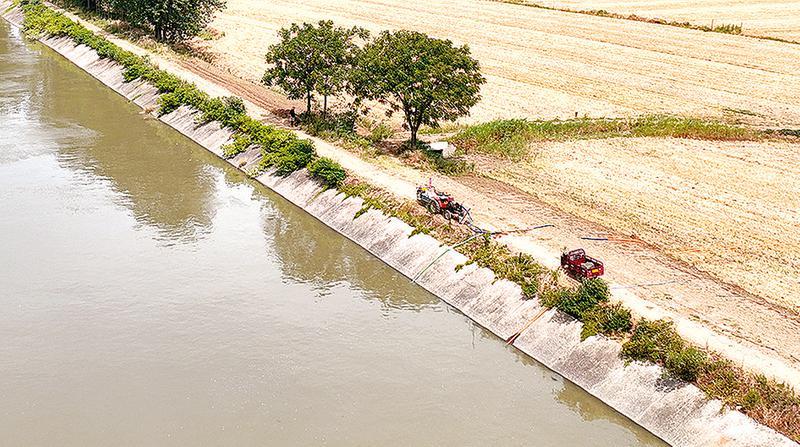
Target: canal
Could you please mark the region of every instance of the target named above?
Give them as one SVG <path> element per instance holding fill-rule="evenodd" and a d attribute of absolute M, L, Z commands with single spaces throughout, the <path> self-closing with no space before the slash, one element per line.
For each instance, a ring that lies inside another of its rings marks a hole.
<path fill-rule="evenodd" d="M 19 32 L 0 19 L 0 403 L 0 444 L 9 446 L 408 445 L 662 446 L 662 442 L 567 381 L 521 354 L 342 237 L 137 108 L 44 46 L 22 39 Z"/>

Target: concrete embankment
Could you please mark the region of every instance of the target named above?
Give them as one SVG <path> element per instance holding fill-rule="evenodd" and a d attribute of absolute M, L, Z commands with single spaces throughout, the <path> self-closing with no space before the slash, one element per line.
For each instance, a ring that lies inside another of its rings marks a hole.
<path fill-rule="evenodd" d="M 580 336 L 581 324 L 555 310 L 549 310 L 517 339 L 516 347 L 608 404 L 651 432 L 675 446 L 797 446 L 792 441 L 738 412 L 725 410 L 719 401 L 709 401 L 703 392 L 694 386 L 664 378 L 662 369 L 653 365 L 636 364 L 625 365 L 619 356 L 620 346 L 618 342 L 601 337 L 592 337 L 581 343 Z M 448 248 L 430 236 L 419 234 L 411 236 L 413 229 L 402 221 L 372 210 L 354 218 L 363 205 L 361 198 L 347 198 L 333 190 L 324 190 L 302 170 L 284 178 L 267 174 L 259 176 L 257 180 L 387 263 L 501 338 L 506 338 L 520 329 L 541 310 L 537 300 L 524 300 L 518 285 L 504 280 L 496 280 L 491 271 L 471 265 L 459 269 L 468 259 L 450 249 L 425 271 L 426 266 Z M 100 59 L 94 50 L 74 43 L 70 38 L 46 38 L 42 42 L 126 98 L 148 111 L 158 110 L 158 91 L 143 81 L 124 82 L 121 67 L 112 61 Z M 197 126 L 197 111 L 182 107 L 159 119 L 221 157 L 221 146 L 230 140 L 231 132 L 214 123 Z M 257 162 L 260 155 L 258 149 L 252 149 L 228 161 L 236 168 L 247 169 Z M 13 8 L 3 16 L 18 27 L 22 22 L 22 14 Z M 10 3 L 0 1 L 0 7 L 4 12 Z"/>

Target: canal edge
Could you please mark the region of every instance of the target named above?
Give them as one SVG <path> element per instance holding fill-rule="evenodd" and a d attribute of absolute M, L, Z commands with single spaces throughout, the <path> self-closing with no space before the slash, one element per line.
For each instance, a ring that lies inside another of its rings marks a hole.
<path fill-rule="evenodd" d="M 704 393 L 693 385 L 672 383 L 664 378 L 660 367 L 635 363 L 627 365 L 619 357 L 620 344 L 599 336 L 580 342 L 581 324 L 557 311 L 549 309 L 520 337 L 514 346 L 598 398 L 636 423 L 672 445 L 700 446 L 711 445 L 748 446 L 797 446 L 794 442 L 736 411 L 724 411 L 721 402 L 707 399 Z M 255 179 L 362 247 L 413 281 L 428 262 L 445 249 L 440 242 L 425 234 L 412 234 L 414 228 L 373 208 L 354 220 L 354 216 L 363 206 L 363 201 L 356 197 L 347 198 L 332 190 L 326 191 L 302 170 L 285 178 L 264 174 Z M 542 308 L 535 300 L 524 300 L 518 286 L 505 280 L 496 280 L 492 271 L 472 265 L 457 269 L 467 261 L 462 255 L 449 250 L 415 282 L 457 309 L 483 327 L 502 338 L 512 334 Z M 110 60 L 103 60 L 90 48 L 75 44 L 70 38 L 42 38 L 41 42 L 146 111 L 157 109 L 158 93 L 154 87 L 140 80 L 124 83 L 121 66 Z M 157 119 L 167 124 L 240 170 L 239 159 L 225 160 L 220 147 L 230 141 L 231 133 L 212 122 L 198 127 L 195 119 L 198 113 L 184 106 Z M 0 1 L 4 18 L 17 27 L 21 26 L 22 14 L 16 9 L 8 9 L 10 2 Z"/>

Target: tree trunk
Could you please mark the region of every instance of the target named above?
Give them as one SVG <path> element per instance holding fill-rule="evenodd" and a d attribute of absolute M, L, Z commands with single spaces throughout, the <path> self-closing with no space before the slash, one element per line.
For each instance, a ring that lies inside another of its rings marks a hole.
<path fill-rule="evenodd" d="M 411 137 L 410 139 L 412 148 L 416 149 L 417 143 L 417 135 L 419 127 L 417 124 L 417 126 L 413 125 L 415 124 L 409 123 L 410 133 L 411 131 Z"/>
<path fill-rule="evenodd" d="M 323 113 L 323 117 L 327 117 L 327 101 L 328 95 L 326 94 L 325 93 L 324 98 Z"/>
<path fill-rule="evenodd" d="M 309 117 L 311 113 L 311 109 L 312 95 L 310 89 L 307 93 L 307 108 L 306 112 Z"/>

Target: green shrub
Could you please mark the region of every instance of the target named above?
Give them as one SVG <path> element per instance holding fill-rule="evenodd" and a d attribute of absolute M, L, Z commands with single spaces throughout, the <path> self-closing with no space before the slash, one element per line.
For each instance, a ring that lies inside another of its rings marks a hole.
<path fill-rule="evenodd" d="M 185 82 L 178 77 L 160 70 L 155 70 L 152 74 L 150 80 L 153 84 L 161 93 L 172 92 L 178 89 Z"/>
<path fill-rule="evenodd" d="M 670 355 L 675 355 L 683 350 L 685 343 L 677 333 L 674 328 L 671 322 L 663 320 L 650 321 L 643 318 L 637 325 L 631 337 L 627 342 L 623 344 L 622 353 L 622 357 L 632 360 L 648 361 L 660 364 L 665 365 Z"/>
<path fill-rule="evenodd" d="M 233 137 L 233 141 L 229 143 L 222 146 L 223 157 L 227 159 L 232 158 L 237 155 L 247 150 L 247 148 L 251 146 L 252 142 L 250 135 L 242 133 L 236 133 Z"/>
<path fill-rule="evenodd" d="M 173 93 L 167 93 L 161 95 L 158 100 L 160 105 L 159 110 L 159 117 L 170 113 L 179 108 L 182 104 L 180 98 L 177 94 Z"/>
<path fill-rule="evenodd" d="M 561 292 L 556 296 L 548 297 L 552 300 L 552 305 L 575 318 L 582 319 L 584 314 L 599 304 L 607 301 L 610 295 L 610 293 L 606 282 L 600 279 L 590 279 L 582 282 L 576 291 L 567 291 Z"/>
<path fill-rule="evenodd" d="M 305 167 L 311 162 L 314 156 L 314 147 L 312 142 L 308 140 L 294 140 L 277 150 L 270 152 L 263 152 L 264 154 L 261 164 L 262 169 L 270 168 L 274 168 L 277 175 L 287 175 Z"/>
<path fill-rule="evenodd" d="M 337 188 L 342 184 L 346 177 L 346 173 L 342 167 L 336 162 L 326 157 L 318 157 L 308 165 L 308 170 L 312 177 L 316 178 L 323 182 L 328 187 Z"/>
<path fill-rule="evenodd" d="M 707 355 L 703 352 L 693 347 L 687 347 L 677 351 L 668 352 L 667 355 L 665 366 L 669 372 L 686 381 L 692 382 L 696 380 L 700 372 L 704 366 L 707 360 Z"/>
<path fill-rule="evenodd" d="M 241 119 L 246 113 L 246 109 L 243 100 L 237 97 L 224 97 L 222 98 L 216 98 L 208 99 L 200 110 L 204 113 L 201 120 L 204 123 L 215 121 L 221 122 L 224 127 L 235 128 Z"/>
<path fill-rule="evenodd" d="M 599 305 L 592 308 L 583 313 L 583 328 L 581 334 L 582 340 L 598 334 L 612 335 L 616 335 L 629 332 L 632 327 L 631 312 L 619 303 L 609 305 Z"/>

